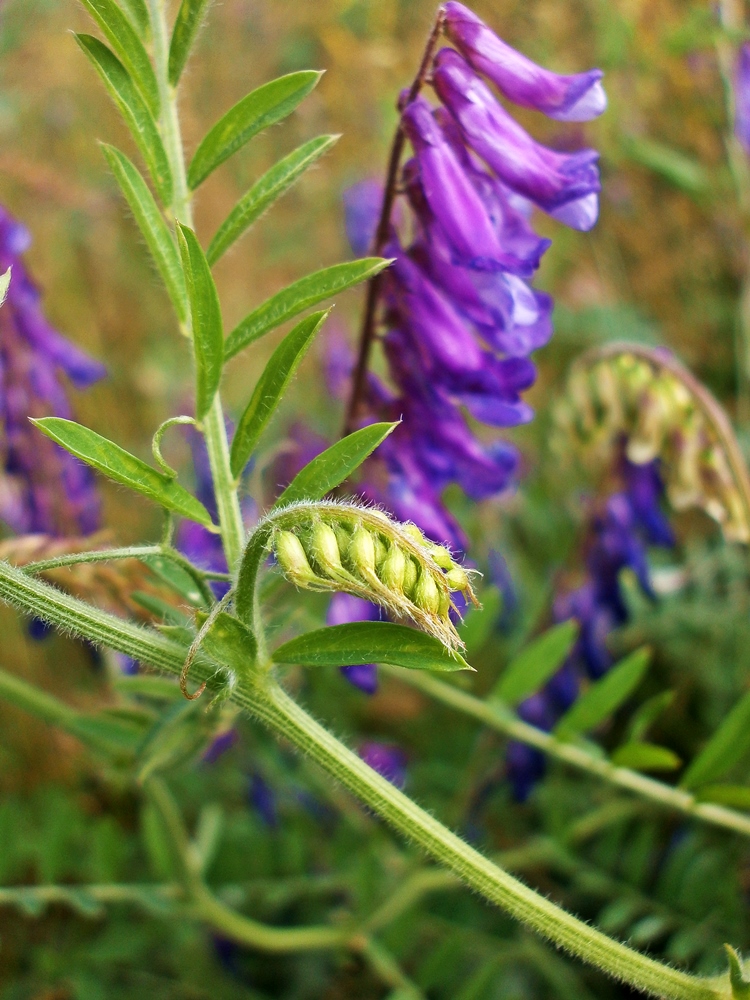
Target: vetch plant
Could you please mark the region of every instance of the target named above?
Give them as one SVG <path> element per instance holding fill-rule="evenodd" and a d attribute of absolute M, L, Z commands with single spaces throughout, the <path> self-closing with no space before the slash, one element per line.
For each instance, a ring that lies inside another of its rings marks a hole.
<path fill-rule="evenodd" d="M 230 941 L 275 954 L 340 948 L 361 956 L 397 997 L 421 995 L 378 941 L 378 932 L 402 914 L 413 896 L 463 883 L 542 938 L 636 990 L 677 1000 L 746 996 L 749 988 L 740 957 L 729 947 L 729 973 L 709 978 L 680 971 L 574 916 L 488 858 L 401 792 L 403 761 L 365 745 L 360 757 L 306 712 L 285 687 L 285 669 L 383 664 L 427 693 L 523 742 L 661 807 L 748 836 L 750 821 L 730 805 L 698 800 L 693 790 L 722 777 L 732 736 L 748 721 L 745 702 L 691 765 L 681 789 L 644 777 L 646 719 L 627 741 L 631 754 L 597 755 L 586 736 L 621 706 L 648 670 L 648 652 L 638 651 L 616 664 L 563 713 L 550 734 L 513 713 L 557 672 L 576 637 L 566 624 L 520 653 L 485 701 L 434 676 L 468 670 L 456 605 L 477 600 L 461 556 L 465 536 L 443 502 L 442 489 L 454 482 L 477 501 L 504 491 L 517 473 L 518 453 L 509 442 L 482 443 L 469 420 L 505 429 L 532 418 L 521 394 L 536 377 L 529 355 L 550 337 L 551 300 L 528 284 L 547 245 L 528 222 L 533 205 L 574 230 L 588 231 L 597 219 L 599 182 L 596 151 L 559 152 L 535 142 L 502 107 L 489 82 L 508 99 L 564 122 L 589 120 L 606 107 L 598 70 L 563 78 L 538 67 L 510 48 L 464 6 L 452 1 L 439 9 L 414 84 L 400 100 L 400 117 L 371 257 L 323 268 L 271 296 L 226 334 L 211 266 L 334 141 L 332 135 L 309 140 L 258 179 L 207 241 L 193 227 L 192 197 L 209 175 L 260 132 L 287 117 L 316 87 L 320 73 L 300 70 L 259 86 L 218 119 L 186 163 L 178 113 L 179 82 L 206 7 L 204 0 L 184 0 L 171 26 L 165 0 L 82 0 L 106 41 L 85 33 L 76 38 L 131 131 L 146 173 L 119 150 L 103 150 L 173 304 L 176 325 L 192 345 L 195 415 L 172 418 L 155 431 L 152 465 L 59 411 L 33 419 L 40 441 L 52 441 L 81 462 L 163 508 L 165 528 L 160 543 L 68 553 L 16 567 L 0 562 L 0 598 L 61 629 L 180 680 L 187 702 L 156 673 L 122 679 L 133 698 L 130 712 L 80 713 L 11 675 L 0 675 L 3 696 L 84 740 L 143 798 L 144 823 L 171 876 L 162 886 L 40 890 L 39 900 L 92 909 L 123 900 L 201 922 Z M 308 757 L 441 868 L 422 871 L 378 911 L 316 926 L 274 926 L 252 918 L 213 891 L 207 874 L 217 837 L 215 819 L 206 813 L 192 838 L 165 777 L 226 710 L 243 712 Z M 722 411 L 668 357 L 630 349 L 600 352 L 575 376 L 566 432 L 621 451 L 640 467 L 659 458 L 668 498 L 675 507 L 698 505 L 721 523 L 729 538 L 747 540 L 747 474 Z M 301 314 L 365 279 L 370 282 L 348 416 L 348 434 L 308 463 L 248 532 L 239 495 L 243 473 L 328 313 Z M 180 601 L 150 601 L 156 624 L 143 627 L 52 586 L 39 575 L 68 565 L 138 559 L 169 580 Z M 390 621 L 349 621 L 302 633 L 283 642 L 266 625 L 275 572 L 303 591 L 325 591 L 365 600 L 387 611 Z M 295 320 L 261 373 L 230 437 L 220 392 L 225 363 L 288 320 Z M 205 444 L 212 485 L 196 497 L 161 455 L 161 439 L 175 423 L 188 423 Z M 173 544 L 177 517 L 220 543 L 224 561 L 198 558 L 188 544 Z M 364 498 L 329 499 L 372 455 L 386 475 L 365 480 Z M 401 192 L 412 214 L 413 239 L 407 247 L 392 218 L 393 200 Z M 371 347 L 380 331 L 394 389 L 369 371 Z M 64 368 L 58 340 L 41 347 Z M 434 108 L 421 93 L 429 82 L 441 104 Z M 143 706 L 138 697 L 168 703 L 161 711 Z M 400 167 L 407 139 L 414 156 Z"/>

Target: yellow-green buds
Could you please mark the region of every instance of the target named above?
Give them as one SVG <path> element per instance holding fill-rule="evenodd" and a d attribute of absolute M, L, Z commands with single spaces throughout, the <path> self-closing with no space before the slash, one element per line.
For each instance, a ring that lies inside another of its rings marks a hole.
<path fill-rule="evenodd" d="M 295 504 L 275 515 L 270 538 L 279 566 L 290 581 L 306 589 L 348 592 L 382 606 L 396 619 L 409 618 L 450 647 L 462 646 L 450 616 L 452 607 L 451 591 L 459 591 L 476 604 L 468 573 L 453 558 L 448 549 L 430 542 L 415 525 L 395 522 L 379 510 L 334 502 Z"/>
<path fill-rule="evenodd" d="M 750 542 L 750 478 L 729 421 L 719 404 L 693 376 L 669 354 L 635 345 L 620 344 L 587 353 L 576 363 L 569 377 L 566 396 L 557 410 L 553 446 L 558 453 L 570 454 L 572 446 L 579 457 L 599 465 L 609 461 L 624 448 L 627 459 L 636 464 L 644 464 L 658 458 L 667 497 L 676 510 L 697 506 L 718 522 L 728 540 Z"/>

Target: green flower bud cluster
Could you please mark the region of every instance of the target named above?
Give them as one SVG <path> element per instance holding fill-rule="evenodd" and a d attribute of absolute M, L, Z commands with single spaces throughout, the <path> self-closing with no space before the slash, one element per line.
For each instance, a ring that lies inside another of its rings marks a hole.
<path fill-rule="evenodd" d="M 585 354 L 573 368 L 568 381 L 566 393 L 555 414 L 554 450 L 568 455 L 572 445 L 582 457 L 599 464 L 608 463 L 623 445 L 628 459 L 635 464 L 645 464 L 658 458 L 668 500 L 678 512 L 692 507 L 702 509 L 720 524 L 727 540 L 750 542 L 750 480 L 730 423 L 717 401 L 683 366 L 664 353 L 633 345 L 615 345 Z"/>
<path fill-rule="evenodd" d="M 395 620 L 409 619 L 451 648 L 464 647 L 448 614 L 454 606 L 451 592 L 460 592 L 477 605 L 468 572 L 454 560 L 449 550 L 428 540 L 415 525 L 396 522 L 380 510 L 341 503 L 323 502 L 314 504 L 302 504 L 290 508 L 271 533 L 271 546 L 282 572 L 295 585 L 311 590 L 347 592 L 384 607 Z"/>

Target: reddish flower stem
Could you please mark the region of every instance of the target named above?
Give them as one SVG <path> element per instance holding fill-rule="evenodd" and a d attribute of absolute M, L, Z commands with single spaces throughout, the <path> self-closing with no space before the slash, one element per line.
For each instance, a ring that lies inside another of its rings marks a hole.
<path fill-rule="evenodd" d="M 353 378 L 351 393 L 346 415 L 343 434 L 351 433 L 363 401 L 366 380 L 372 346 L 375 335 L 377 307 L 384 271 L 369 280 L 360 338 L 358 356 Z M 381 254 L 389 236 L 392 211 L 397 193 L 399 168 L 405 140 L 402 125 L 399 121 L 391 148 L 380 215 L 372 246 L 372 255 L 377 256 Z M 444 25 L 445 15 L 442 6 L 438 11 L 424 50 L 418 72 L 408 92 L 406 104 L 413 102 L 426 82 L 433 56 Z"/>

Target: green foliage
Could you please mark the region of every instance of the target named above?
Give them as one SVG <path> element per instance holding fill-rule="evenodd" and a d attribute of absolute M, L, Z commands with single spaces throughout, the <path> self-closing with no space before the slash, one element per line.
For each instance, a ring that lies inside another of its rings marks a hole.
<path fill-rule="evenodd" d="M 272 509 L 303 500 L 319 500 L 348 479 L 398 425 L 398 423 L 383 423 L 371 424 L 348 435 L 319 454 L 301 470 L 279 496 L 275 502 Z"/>
<path fill-rule="evenodd" d="M 77 42 L 96 70 L 125 121 L 148 168 L 155 186 L 163 202 L 168 204 L 171 200 L 173 182 L 170 167 L 158 128 L 148 106 L 135 86 L 125 67 L 105 45 L 92 36 L 84 34 L 75 34 Z"/>
<path fill-rule="evenodd" d="M 132 24 L 115 0 L 80 0 L 102 31 L 137 88 L 152 114 L 158 117 L 160 106 L 158 86 L 151 62 L 144 46 Z"/>
<path fill-rule="evenodd" d="M 179 320 L 184 323 L 187 318 L 187 304 L 185 284 L 178 251 L 173 237 L 157 204 L 137 168 L 124 154 L 112 146 L 102 143 L 103 152 L 143 236 L 172 302 Z"/>
<path fill-rule="evenodd" d="M 264 302 L 249 314 L 228 336 L 225 347 L 225 357 L 229 359 L 258 339 L 301 312 L 363 281 L 368 280 L 385 268 L 391 262 L 378 258 L 364 258 L 359 260 L 330 266 L 296 281 Z"/>
<path fill-rule="evenodd" d="M 212 524 L 209 513 L 203 505 L 173 479 L 155 470 L 139 459 L 97 433 L 75 422 L 61 418 L 49 417 L 32 421 L 36 427 L 62 447 L 112 480 L 148 498 L 168 510 L 207 526 Z"/>
<path fill-rule="evenodd" d="M 324 135 L 308 141 L 278 162 L 259 178 L 235 206 L 221 225 L 212 239 L 205 255 L 212 266 L 249 228 L 282 195 L 323 155 L 331 149 L 340 136 Z"/>
<path fill-rule="evenodd" d="M 681 764 L 680 758 L 670 749 L 650 743 L 635 740 L 618 747 L 612 754 L 612 762 L 619 766 L 641 771 L 669 771 L 678 768 Z"/>
<path fill-rule="evenodd" d="M 328 310 L 311 315 L 297 324 L 276 349 L 268 362 L 238 423 L 231 446 L 231 469 L 236 478 L 240 476 L 260 437 L 274 413 L 304 357 L 328 315 Z"/>
<path fill-rule="evenodd" d="M 412 669 L 450 672 L 471 669 L 460 654 L 449 650 L 435 638 L 411 628 L 386 622 L 354 622 L 317 630 L 287 642 L 273 652 L 273 659 L 280 663 L 291 663 L 307 666 L 323 666 L 334 667 L 375 662 L 384 662 Z"/>
<path fill-rule="evenodd" d="M 132 24 L 142 39 L 147 38 L 150 33 L 150 20 L 147 3 L 147 0 L 120 0 L 125 13 L 129 18 Z"/>
<path fill-rule="evenodd" d="M 224 339 L 220 305 L 217 291 L 208 264 L 194 232 L 188 227 L 178 224 L 178 236 L 183 269 L 190 307 L 191 327 L 196 369 L 196 418 L 201 421 L 210 408 L 218 390 L 222 375 Z"/>
<path fill-rule="evenodd" d="M 174 25 L 169 51 L 168 66 L 168 74 L 169 82 L 172 86 L 176 86 L 187 61 L 211 0 L 182 0 Z"/>
<path fill-rule="evenodd" d="M 322 74 L 316 71 L 300 71 L 279 78 L 259 87 L 240 101 L 215 124 L 201 142 L 193 157 L 188 170 L 188 182 L 191 189 L 195 189 L 207 178 L 209 174 L 260 132 L 287 117 L 316 86 Z"/>
<path fill-rule="evenodd" d="M 578 635 L 578 624 L 573 619 L 554 626 L 528 645 L 511 661 L 494 690 L 492 694 L 513 707 L 541 688 L 546 682 L 561 666 L 573 647 Z"/>
<path fill-rule="evenodd" d="M 616 711 L 638 686 L 648 669 L 651 659 L 651 650 L 644 648 L 635 651 L 617 664 L 604 676 L 583 693 L 556 726 L 556 733 L 564 738 L 584 733 L 594 728 Z"/>
<path fill-rule="evenodd" d="M 683 786 L 691 789 L 715 782 L 725 776 L 730 769 L 745 759 L 750 750 L 750 692 L 747 692 L 738 702 L 721 725 L 716 731 L 701 752 L 691 763 L 682 780 Z"/>

